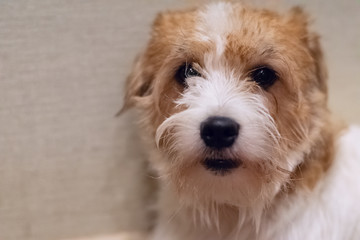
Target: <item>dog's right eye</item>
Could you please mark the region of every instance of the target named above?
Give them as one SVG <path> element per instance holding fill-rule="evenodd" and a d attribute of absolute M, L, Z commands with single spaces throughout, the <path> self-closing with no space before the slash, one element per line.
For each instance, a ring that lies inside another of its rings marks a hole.
<path fill-rule="evenodd" d="M 175 75 L 175 78 L 177 82 L 183 86 L 187 86 L 186 81 L 187 78 L 192 77 L 197 77 L 202 75 L 196 70 L 195 70 L 191 64 L 184 64 L 180 66 Z"/>

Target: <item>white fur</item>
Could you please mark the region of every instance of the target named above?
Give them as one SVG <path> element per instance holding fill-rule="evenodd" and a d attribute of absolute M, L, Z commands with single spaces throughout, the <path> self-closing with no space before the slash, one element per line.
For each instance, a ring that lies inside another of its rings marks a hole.
<path fill-rule="evenodd" d="M 234 27 L 234 25 L 229 17 L 234 12 L 233 7 L 230 3 L 221 2 L 212 4 L 207 5 L 205 9 L 199 13 L 198 18 L 198 23 L 196 27 L 196 38 L 208 42 L 214 42 L 216 46 L 216 53 L 219 57 L 223 52 L 225 48 L 225 44 L 226 40 L 225 37 L 227 33 L 231 32 Z M 239 22 L 237 22 L 237 26 L 239 27 Z"/>
<path fill-rule="evenodd" d="M 277 204 L 277 208 L 262 217 L 261 222 L 261 226 L 257 235 L 250 227 L 252 223 L 245 220 L 239 227 L 237 234 L 226 237 L 222 236 L 214 229 L 197 226 L 191 221 L 192 215 L 181 207 L 178 200 L 172 190 L 166 187 L 161 191 L 159 207 L 161 208 L 161 213 L 159 222 L 153 236 L 152 240 L 239 240 L 243 239 L 262 240 L 360 240 L 360 209 L 359 205 L 360 193 L 360 147 L 360 127 L 351 126 L 337 141 L 336 154 L 334 162 L 327 175 L 318 185 L 315 190 L 310 194 L 307 192 L 299 192 L 291 198 L 285 200 L 281 203 Z"/>
<path fill-rule="evenodd" d="M 252 208 L 243 211 L 256 223 L 256 227 L 260 226 L 260 218 L 267 201 L 261 198 L 256 199 L 251 195 L 259 195 L 252 192 L 256 189 L 263 192 L 261 196 L 269 200 L 280 190 L 280 182 L 273 181 L 260 187 L 248 181 L 255 178 L 246 171 L 240 168 L 228 176 L 224 176 L 219 179 L 200 165 L 201 161 L 207 157 L 214 157 L 213 153 L 206 153 L 206 147 L 200 137 L 200 124 L 210 116 L 222 116 L 231 118 L 241 125 L 240 133 L 233 147 L 221 153 L 222 158 L 232 158 L 246 161 L 261 160 L 265 164 L 271 164 L 290 171 L 298 160 L 292 157 L 284 162 L 277 162 L 276 159 L 271 158 L 273 149 L 277 147 L 277 143 L 279 136 L 276 126 L 266 107 L 266 98 L 259 94 L 251 93 L 248 87 L 249 83 L 245 79 L 241 79 L 226 67 L 226 62 L 215 53 L 210 53 L 204 56 L 205 67 L 201 70 L 203 77 L 192 77 L 187 79 L 187 88 L 177 101 L 178 107 L 185 107 L 185 110 L 171 116 L 162 123 L 157 130 L 156 139 L 158 145 L 164 135 L 171 132 L 170 146 L 166 146 L 168 153 L 176 156 L 176 159 L 169 159 L 167 165 L 168 169 L 161 169 L 162 173 L 167 172 L 171 175 L 173 171 L 184 165 L 195 165 L 193 174 L 185 179 L 183 185 L 189 185 L 190 191 L 186 194 L 182 194 L 180 205 L 190 202 L 194 205 L 197 212 L 192 214 L 198 217 L 201 224 L 211 227 L 219 228 L 218 203 L 227 203 L 241 206 L 250 204 L 243 202 L 252 199 Z M 241 213 L 236 220 L 241 225 L 246 216 Z"/>
<path fill-rule="evenodd" d="M 360 239 L 359 226 L 360 228 L 360 210 L 359 206 L 360 192 L 360 133 L 360 128 L 353 126 L 337 140 L 336 153 L 334 163 L 324 179 L 319 183 L 314 192 L 310 194 L 304 193 L 300 193 L 282 203 L 278 209 L 274 214 L 280 220 L 277 222 L 271 222 L 268 218 L 264 221 L 259 239 L 299 240 L 302 239 L 313 240 L 322 239 L 331 240 L 350 239 L 355 240 Z"/>

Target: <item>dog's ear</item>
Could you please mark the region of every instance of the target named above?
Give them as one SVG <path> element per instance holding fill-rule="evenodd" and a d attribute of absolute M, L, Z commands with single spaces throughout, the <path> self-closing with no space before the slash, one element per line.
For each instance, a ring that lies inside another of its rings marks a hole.
<path fill-rule="evenodd" d="M 141 54 L 136 58 L 132 68 L 131 72 L 126 81 L 125 87 L 125 91 L 124 102 L 123 106 L 117 115 L 119 115 L 137 103 L 142 101 L 145 97 L 150 95 L 152 90 L 152 77 L 146 72 L 144 60 L 144 54 Z"/>
<path fill-rule="evenodd" d="M 171 46 L 175 44 L 178 40 L 179 34 L 178 34 L 180 26 L 192 26 L 193 24 L 190 19 L 192 9 L 188 11 L 170 11 L 159 13 L 153 22 L 152 26 L 151 37 L 143 54 L 139 55 L 134 64 L 131 73 L 128 78 L 125 87 L 125 93 L 124 104 L 118 115 L 125 111 L 127 109 L 138 104 L 147 104 L 151 103 L 150 97 L 153 91 L 154 79 L 164 60 L 171 51 Z"/>
<path fill-rule="evenodd" d="M 326 65 L 322 49 L 320 42 L 320 37 L 316 32 L 311 31 L 310 26 L 310 19 L 307 13 L 300 7 L 295 7 L 290 10 L 289 15 L 289 21 L 294 29 L 297 33 L 302 39 L 306 45 L 314 61 L 318 84 L 319 89 L 327 95 L 327 84 L 328 74 Z"/>
<path fill-rule="evenodd" d="M 308 47 L 313 58 L 315 63 L 316 68 L 316 72 L 318 80 L 318 82 L 320 90 L 326 94 L 328 90 L 327 85 L 328 74 L 327 67 L 325 62 L 323 53 L 322 48 L 320 42 L 320 38 L 318 34 L 314 33 L 310 33 L 308 36 Z"/>

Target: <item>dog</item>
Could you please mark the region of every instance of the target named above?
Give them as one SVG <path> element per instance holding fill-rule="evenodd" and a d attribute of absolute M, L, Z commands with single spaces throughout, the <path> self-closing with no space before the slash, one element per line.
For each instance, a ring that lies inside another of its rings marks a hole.
<path fill-rule="evenodd" d="M 250 7 L 240 3 L 217 2 L 193 9 L 160 13 L 153 23 L 151 38 L 145 50 L 136 60 L 132 71 L 127 81 L 123 110 L 134 106 L 139 110 L 142 134 L 149 149 L 149 159 L 160 180 L 158 203 L 158 216 L 150 239 L 157 240 L 360 240 L 360 128 L 355 126 L 340 126 L 333 120 L 327 105 L 327 71 L 318 35 L 310 29 L 308 16 L 301 8 L 296 7 L 284 13 Z"/>

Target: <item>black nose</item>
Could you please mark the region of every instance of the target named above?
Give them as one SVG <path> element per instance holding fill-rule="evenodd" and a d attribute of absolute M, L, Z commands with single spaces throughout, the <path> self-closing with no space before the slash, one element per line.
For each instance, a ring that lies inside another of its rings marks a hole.
<path fill-rule="evenodd" d="M 211 148 L 216 148 L 218 149 L 230 147 L 235 141 L 238 135 L 239 129 L 240 127 L 238 123 L 231 119 L 226 117 L 214 116 L 215 117 L 210 117 L 201 123 L 200 130 L 201 137 L 207 146 Z"/>

